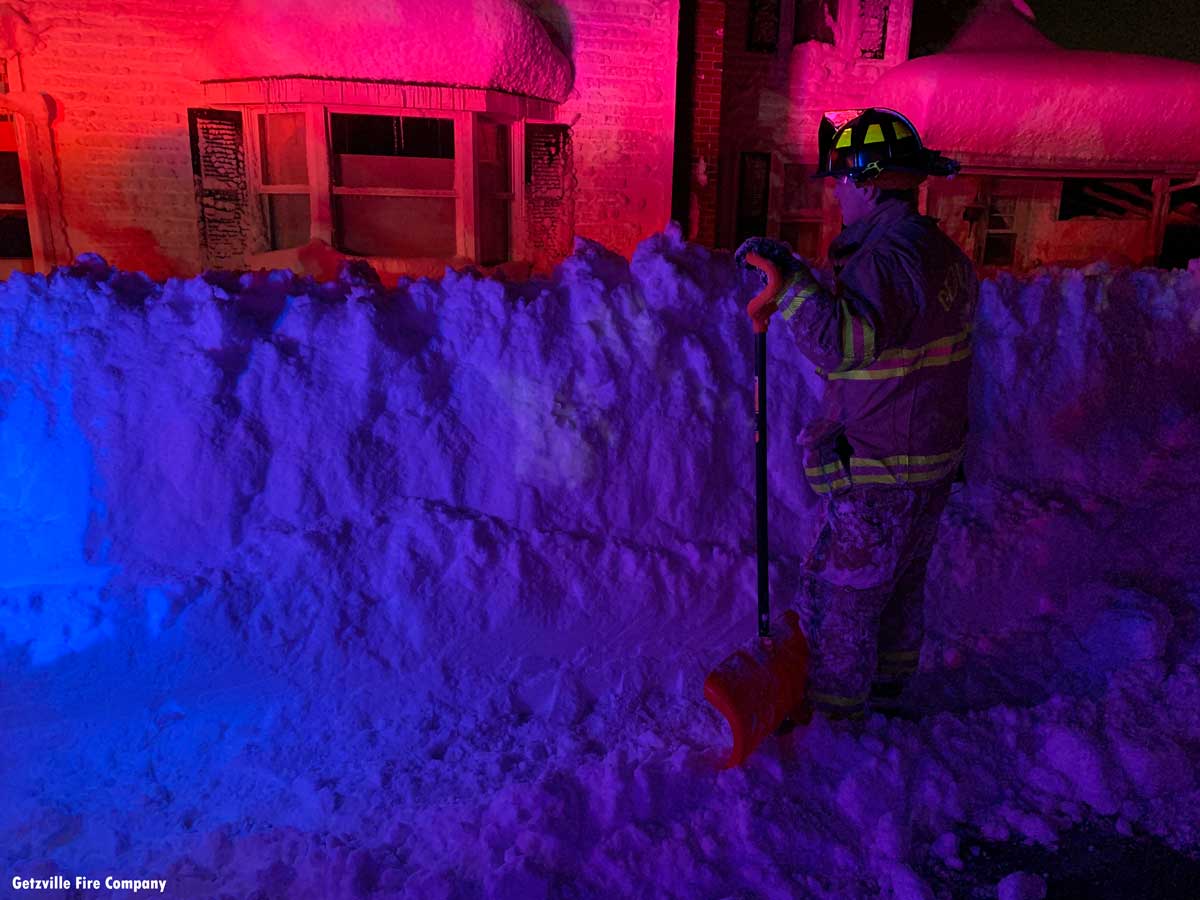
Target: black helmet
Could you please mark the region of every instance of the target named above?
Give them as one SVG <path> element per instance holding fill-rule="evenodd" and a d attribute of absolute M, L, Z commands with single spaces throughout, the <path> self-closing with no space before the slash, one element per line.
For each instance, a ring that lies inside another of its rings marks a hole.
<path fill-rule="evenodd" d="M 894 110 L 883 108 L 870 108 L 863 110 L 846 110 L 826 113 L 822 120 L 819 133 L 819 166 L 813 178 L 850 176 L 856 183 L 874 181 L 882 187 L 899 189 L 916 186 L 930 174 L 952 177 L 960 168 L 958 163 L 924 147 L 915 127 L 909 119 Z"/>

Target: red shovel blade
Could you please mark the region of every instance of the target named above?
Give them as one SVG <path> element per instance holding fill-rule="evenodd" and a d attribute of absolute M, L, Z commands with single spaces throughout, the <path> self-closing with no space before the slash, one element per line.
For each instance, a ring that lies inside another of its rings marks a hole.
<path fill-rule="evenodd" d="M 798 709 L 804 697 L 809 665 L 809 648 L 795 611 L 789 610 L 773 623 L 770 637 L 758 637 L 726 659 L 709 674 L 704 683 L 705 698 L 728 720 L 733 738 L 733 748 L 722 769 L 740 765 L 767 736 L 775 732 L 785 717 Z"/>

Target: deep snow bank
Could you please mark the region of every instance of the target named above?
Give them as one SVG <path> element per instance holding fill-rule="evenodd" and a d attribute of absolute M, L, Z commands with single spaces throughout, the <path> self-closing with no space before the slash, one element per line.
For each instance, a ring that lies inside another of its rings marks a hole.
<path fill-rule="evenodd" d="M 261 582 L 264 596 L 312 590 L 404 600 L 452 560 L 517 576 L 488 603 L 491 616 L 548 591 L 529 587 L 568 564 L 537 553 L 502 563 L 504 541 L 481 533 L 491 529 L 696 554 L 745 552 L 751 544 L 750 331 L 738 308 L 746 290 L 724 255 L 715 257 L 670 232 L 646 240 L 631 263 L 585 241 L 549 282 L 507 284 L 455 273 L 382 291 L 363 272 L 323 285 L 282 272 L 151 282 L 91 259 L 47 277 L 16 275 L 0 288 L 0 375 L 5 453 L 0 525 L 9 536 L 0 576 L 6 595 L 5 640 L 21 643 L 52 633 L 62 645 L 62 604 L 44 604 L 41 626 L 13 613 L 31 597 L 89 585 L 74 601 L 88 608 L 67 643 L 104 627 L 94 589 L 117 569 L 136 584 L 164 582 L 180 597 L 238 576 Z M 1200 288 L 1191 272 L 1111 271 L 1102 265 L 1087 271 L 1047 270 L 1023 282 L 1006 276 L 984 283 L 977 334 L 969 472 L 975 485 L 1004 485 L 998 500 L 1010 510 L 1023 489 L 1055 493 L 1091 511 L 1155 506 L 1164 496 L 1193 497 L 1200 475 L 1186 461 L 1200 443 Z M 770 379 L 772 544 L 782 558 L 802 556 L 812 535 L 814 501 L 803 484 L 790 440 L 813 409 L 816 380 L 779 329 L 772 333 Z M 431 512 L 476 523 L 452 537 L 418 525 Z M 579 603 L 622 606 L 620 583 L 600 583 Z M 1153 554 L 1184 564 L 1183 536 L 1159 535 L 1175 552 Z M 1079 567 L 1046 557 L 1044 565 L 1070 581 Z M 542 619 L 560 627 L 573 617 L 564 609 L 544 609 Z M 1011 532 L 1037 531 L 1036 511 Z"/>
<path fill-rule="evenodd" d="M 950 503 L 932 572 L 922 695 L 941 712 L 916 726 L 872 719 L 859 734 L 821 724 L 765 748 L 745 771 L 716 775 L 708 755 L 724 732 L 698 694 L 704 671 L 752 632 L 750 328 L 739 308 L 746 293 L 729 261 L 665 233 L 645 242 L 631 263 L 584 242 L 549 282 L 507 284 L 456 274 L 382 291 L 360 270 L 324 286 L 278 273 L 153 283 L 90 259 L 48 278 L 15 276 L 0 287 L 0 626 L 6 733 L 0 847 L 28 875 L 109 869 L 168 876 L 181 895 L 400 896 L 726 896 L 746 889 L 769 895 L 930 897 L 937 878 L 971 866 L 968 836 L 1050 842 L 1074 823 L 1099 814 L 1194 850 L 1200 722 L 1194 624 L 1200 578 L 1189 541 L 1195 516 L 1200 287 L 1193 273 L 1089 269 L 986 282 L 977 330 L 970 482 Z M 816 519 L 789 440 L 812 410 L 818 385 L 779 329 L 771 334 L 773 598 L 786 604 Z"/>

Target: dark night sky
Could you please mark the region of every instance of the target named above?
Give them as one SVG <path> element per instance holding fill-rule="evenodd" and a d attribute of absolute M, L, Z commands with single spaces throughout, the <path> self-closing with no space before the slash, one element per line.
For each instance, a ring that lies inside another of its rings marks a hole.
<path fill-rule="evenodd" d="M 1037 27 L 1053 41 L 1069 49 L 1090 49 L 1166 56 L 1200 63 L 1200 29 L 1197 22 L 1197 0 L 1052 0 L 1028 0 L 1035 14 Z M 914 0 L 914 12 L 911 56 L 924 55 L 941 49 L 975 6 L 974 0 Z"/>

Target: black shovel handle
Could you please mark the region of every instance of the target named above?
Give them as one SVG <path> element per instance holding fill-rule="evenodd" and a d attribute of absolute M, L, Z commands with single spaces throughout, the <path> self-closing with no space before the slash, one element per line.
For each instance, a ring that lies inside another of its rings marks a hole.
<path fill-rule="evenodd" d="M 754 390 L 755 414 L 756 497 L 755 513 L 757 569 L 758 633 L 761 638 L 770 635 L 767 538 L 768 534 L 767 503 L 767 421 L 766 398 L 766 330 L 755 334 L 755 367 Z"/>

